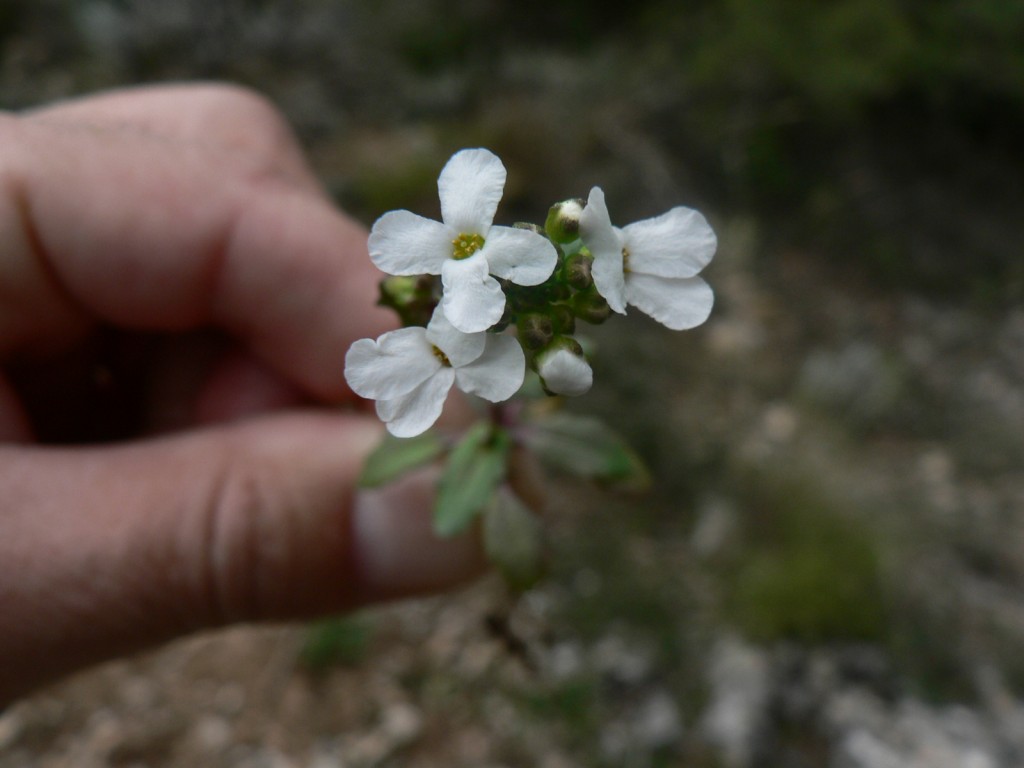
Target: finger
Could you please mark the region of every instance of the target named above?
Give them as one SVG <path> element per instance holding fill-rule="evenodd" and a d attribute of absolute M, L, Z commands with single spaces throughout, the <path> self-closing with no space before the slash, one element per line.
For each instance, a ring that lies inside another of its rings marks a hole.
<path fill-rule="evenodd" d="M 153 434 L 208 424 L 232 421 L 262 413 L 313 404 L 306 395 L 287 378 L 260 361 L 221 334 L 196 332 L 164 339 L 154 354 L 145 378 L 147 384 L 141 422 L 131 434 Z"/>
<path fill-rule="evenodd" d="M 292 131 L 277 109 L 265 98 L 252 90 L 230 84 L 213 82 L 201 84 L 176 84 L 115 89 L 100 94 L 74 98 L 27 112 L 31 117 L 77 125 L 112 127 L 149 134 L 154 139 L 190 143 L 266 159 L 297 184 L 316 191 L 320 186 L 306 160 Z"/>
<path fill-rule="evenodd" d="M 34 436 L 26 413 L 19 398 L 5 377 L 0 374 L 0 443 L 12 443 L 29 442 Z"/>
<path fill-rule="evenodd" d="M 195 419 L 200 423 L 216 423 L 236 420 L 267 412 L 303 405 L 303 395 L 279 375 L 248 355 L 236 352 L 227 354 L 215 367 L 197 398 L 195 409 Z"/>
<path fill-rule="evenodd" d="M 482 563 L 475 536 L 436 539 L 430 528 L 432 481 L 422 476 L 409 478 L 386 493 L 356 496 L 353 485 L 366 453 L 379 437 L 379 426 L 359 417 L 294 414 L 271 417 L 134 446 L 82 451 L 30 448 L 0 448 L 0 478 L 5 489 L 5 534 L 0 540 L 0 703 L 46 680 L 108 657 L 130 652 L 188 632 L 231 622 L 303 618 L 391 598 L 444 588 L 477 574 Z"/>
<path fill-rule="evenodd" d="M 348 393 L 343 380 L 344 351 L 357 338 L 375 335 L 388 326 L 391 317 L 375 305 L 379 275 L 367 258 L 364 229 L 336 211 L 325 198 L 291 182 L 273 163 L 242 153 L 217 152 L 205 145 L 173 144 L 123 129 L 72 126 L 59 120 L 0 117 L 0 312 L 0 357 L 57 348 L 102 322 L 143 330 L 183 330 L 214 324 L 237 336 L 259 357 L 317 397 L 339 400 Z"/>

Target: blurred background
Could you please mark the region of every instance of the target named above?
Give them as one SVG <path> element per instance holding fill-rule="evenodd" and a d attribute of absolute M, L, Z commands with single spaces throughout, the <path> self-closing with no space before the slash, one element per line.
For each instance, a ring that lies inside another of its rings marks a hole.
<path fill-rule="evenodd" d="M 16 109 L 116 86 L 185 79 L 226 79 L 260 89 L 286 113 L 337 202 L 367 224 L 392 207 L 437 215 L 436 176 L 453 150 L 489 146 L 510 170 L 498 222 L 542 221 L 549 204 L 603 186 L 618 225 L 684 204 L 704 211 L 720 236 L 720 252 L 704 274 L 717 293 L 708 324 L 688 333 L 670 333 L 638 314 L 594 331 L 596 386 L 571 408 L 602 416 L 630 440 L 654 471 L 654 489 L 640 496 L 552 478 L 552 579 L 514 604 L 492 578 L 456 594 L 304 627 L 235 629 L 91 671 L 0 713 L 0 766 L 508 767 L 688 767 L 991 768 L 1024 765 L 1024 120 L 1024 4 L 1011 0 L 721 0 L 601 2 L 329 0 L 0 0 L 0 108 Z"/>

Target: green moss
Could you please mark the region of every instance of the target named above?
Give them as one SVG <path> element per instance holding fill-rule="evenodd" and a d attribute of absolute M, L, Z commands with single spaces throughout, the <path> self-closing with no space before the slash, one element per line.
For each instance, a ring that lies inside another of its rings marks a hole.
<path fill-rule="evenodd" d="M 757 500 L 752 513 L 759 516 L 757 528 L 745 551 L 739 555 L 726 576 L 726 608 L 729 618 L 753 639 L 766 642 L 785 638 L 811 643 L 834 641 L 868 641 L 884 639 L 889 624 L 881 582 L 879 554 L 876 543 L 864 525 L 841 516 L 834 506 L 811 486 L 788 483 L 767 491 Z"/>
<path fill-rule="evenodd" d="M 314 624 L 310 627 L 299 655 L 300 662 L 311 672 L 320 673 L 334 666 L 350 666 L 361 662 L 369 652 L 373 634 L 372 626 L 365 617 L 355 615 L 328 619 Z"/>
<path fill-rule="evenodd" d="M 599 725 L 596 706 L 600 696 L 596 682 L 588 678 L 577 678 L 545 690 L 533 691 L 525 694 L 522 702 L 526 711 L 538 718 L 546 721 L 557 720 L 562 722 L 578 735 L 592 733 Z"/>

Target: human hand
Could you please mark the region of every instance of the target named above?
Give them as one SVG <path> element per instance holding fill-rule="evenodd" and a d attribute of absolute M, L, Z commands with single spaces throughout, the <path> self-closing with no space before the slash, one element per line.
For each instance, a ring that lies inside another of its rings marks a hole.
<path fill-rule="evenodd" d="M 379 276 L 367 259 L 365 232 L 326 200 L 282 118 L 262 98 L 230 86 L 196 85 L 112 92 L 18 115 L 0 114 L 0 511 L 0 705 L 62 674 L 194 631 L 233 622 L 303 618 L 452 585 L 478 572 L 481 560 L 473 536 L 439 540 L 430 531 L 430 485 L 420 476 L 385 493 L 356 494 L 353 488 L 364 458 L 382 433 L 378 421 L 359 412 L 343 378 L 344 354 L 352 341 L 384 331 L 390 317 L 372 305 Z"/>

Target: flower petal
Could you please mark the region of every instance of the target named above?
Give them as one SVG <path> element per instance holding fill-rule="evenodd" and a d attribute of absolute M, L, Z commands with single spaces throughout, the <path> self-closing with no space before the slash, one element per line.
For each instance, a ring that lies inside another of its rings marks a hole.
<path fill-rule="evenodd" d="M 486 237 L 501 198 L 506 178 L 506 170 L 499 158 L 487 149 L 467 149 L 454 154 L 442 170 L 438 180 L 438 187 L 443 221 L 458 233 L 479 234 Z"/>
<path fill-rule="evenodd" d="M 378 401 L 376 405 L 377 415 L 384 421 L 389 432 L 396 437 L 414 437 L 429 429 L 441 414 L 448 393 L 454 380 L 454 373 L 452 368 L 442 368 L 424 382 L 410 392 L 398 398 Z"/>
<path fill-rule="evenodd" d="M 541 284 L 551 276 L 557 263 L 557 253 L 551 242 L 545 237 L 529 230 L 498 226 L 490 228 L 482 252 L 488 262 L 490 273 L 519 285 L 529 286 Z"/>
<path fill-rule="evenodd" d="M 717 246 L 717 238 L 704 216 L 696 210 L 683 207 L 676 207 L 660 216 L 631 224 L 623 228 L 623 236 L 630 255 L 629 268 L 634 272 L 673 278 L 691 277 L 699 273 L 713 257 Z"/>
<path fill-rule="evenodd" d="M 386 213 L 375 221 L 368 239 L 369 255 L 374 264 L 384 272 L 393 275 L 440 274 L 442 264 L 452 256 L 452 241 L 457 234 L 443 224 L 404 210 L 397 210 Z"/>
<path fill-rule="evenodd" d="M 426 337 L 429 342 L 439 348 L 449 360 L 452 366 L 457 367 L 468 364 L 480 357 L 484 350 L 486 343 L 486 334 L 482 332 L 467 334 L 456 329 L 447 318 L 442 307 L 438 306 L 435 310 L 431 320 L 427 327 Z"/>
<path fill-rule="evenodd" d="M 593 373 L 591 367 L 581 356 L 574 354 L 566 349 L 558 349 L 543 355 L 538 361 L 538 372 L 542 379 L 546 388 L 552 393 L 569 396 L 576 396 L 584 394 L 591 388 L 593 381 Z"/>
<path fill-rule="evenodd" d="M 441 367 L 441 362 L 433 353 L 425 337 L 425 329 L 417 327 L 399 329 L 383 334 L 378 340 L 364 339 L 354 342 L 348 351 L 345 360 L 345 378 L 352 390 L 362 397 L 374 399 L 390 399 L 406 394 L 421 384 Z"/>
<path fill-rule="evenodd" d="M 443 289 L 441 304 L 445 315 L 454 327 L 465 333 L 482 332 L 499 321 L 504 311 L 505 298 L 500 286 L 495 279 L 490 276 L 487 262 L 479 252 L 465 260 L 447 260 L 441 270 Z"/>
<path fill-rule="evenodd" d="M 470 364 L 455 369 L 455 380 L 459 389 L 470 394 L 474 394 L 491 402 L 501 402 L 513 396 L 522 385 L 525 374 L 525 356 L 519 343 L 513 336 L 489 334 L 485 351 L 479 358 Z"/>
<path fill-rule="evenodd" d="M 631 273 L 627 281 L 626 288 L 629 303 L 672 330 L 685 330 L 699 325 L 705 321 L 710 313 L 714 299 L 712 290 L 701 277 L 681 278 L 664 278 L 641 274 Z"/>
<path fill-rule="evenodd" d="M 625 313 L 626 306 L 622 251 L 622 240 L 619 233 L 611 223 L 606 205 L 603 191 L 598 187 L 593 187 L 590 193 L 587 204 L 580 217 L 580 233 L 582 241 L 594 257 L 592 274 L 597 290 L 613 310 L 619 313 Z"/>

